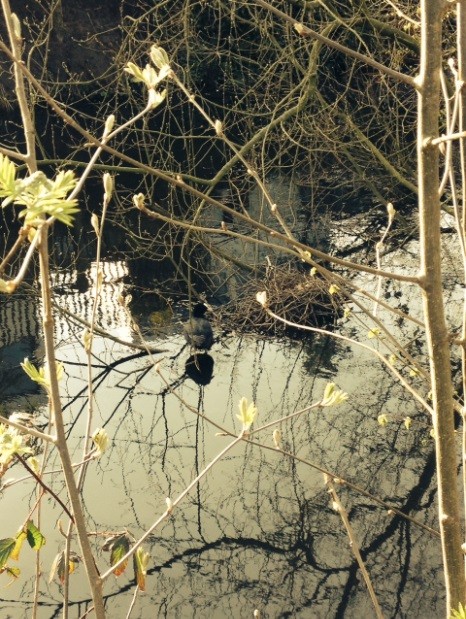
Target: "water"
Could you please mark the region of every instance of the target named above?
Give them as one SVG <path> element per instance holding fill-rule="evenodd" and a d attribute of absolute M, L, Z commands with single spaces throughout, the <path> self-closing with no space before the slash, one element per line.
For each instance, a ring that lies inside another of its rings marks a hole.
<path fill-rule="evenodd" d="M 249 618 L 257 608 L 263 617 L 374 617 L 374 613 L 339 516 L 331 507 L 323 476 L 311 463 L 354 482 L 394 506 L 405 509 L 425 524 L 435 524 L 436 512 L 429 422 L 388 373 L 376 366 L 373 357 L 357 348 L 319 335 L 302 343 L 270 338 L 228 336 L 215 343 L 210 355 L 213 364 L 211 380 L 200 386 L 184 374 L 188 355 L 176 313 L 173 322 L 162 331 L 145 329 L 148 343 L 167 352 L 153 356 L 160 365 L 160 375 L 148 356 L 134 358 L 134 352 L 118 342 L 96 337 L 93 361 L 94 395 L 92 428 L 105 427 L 111 442 L 108 452 L 89 467 L 83 500 L 100 571 L 108 569 L 108 553 L 101 550 L 105 536 L 127 530 L 136 540 L 164 513 L 166 496 L 174 500 L 233 438 L 219 435 L 219 427 L 238 435 L 238 401 L 243 396 L 256 402 L 259 411 L 254 429 L 318 402 L 328 381 L 335 381 L 351 398 L 341 407 L 312 410 L 280 425 L 285 449 L 302 459 L 298 462 L 273 449 L 272 427 L 251 437 L 269 449 L 245 442 L 236 446 L 209 472 L 167 520 L 155 530 L 144 547 L 150 554 L 146 592 L 138 596 L 132 616 L 144 619 L 155 617 Z M 437 537 L 391 514 L 368 498 L 343 486 L 337 489 L 348 514 L 385 616 L 390 617 L 431 617 L 443 613 L 440 543 Z M 80 462 L 88 406 L 86 359 L 80 342 L 82 327 L 63 317 L 56 328 L 57 356 L 66 366 L 61 387 L 73 461 Z M 55 523 L 67 520 L 50 496 L 45 500 L 40 527 L 48 541 L 41 555 L 42 568 L 40 618 L 60 617 L 61 592 L 57 582 L 46 583 L 51 562 L 63 543 Z M 139 341 L 127 312 L 115 301 L 123 290 L 124 263 L 107 263 L 98 324 L 129 343 Z M 24 547 L 20 558 L 21 578 L 0 593 L 3 616 L 30 617 L 34 552 Z M 1 497 L 1 537 L 14 536 L 33 506 L 33 486 L 28 482 L 8 487 Z M 104 584 L 109 618 L 125 618 L 135 590 L 131 564 L 125 574 Z M 88 316 L 93 291 L 79 292 L 61 281 L 57 301 L 63 306 Z M 80 617 L 89 599 L 82 564 L 71 578 L 70 617 Z M 41 347 L 37 333 L 38 305 L 35 313 L 19 339 L 32 338 L 31 352 L 40 357 Z M 38 393 L 26 396 L 44 418 L 46 412 L 44 396 Z M 46 479 L 64 499 L 61 475 L 57 471 Z M 27 401 L 18 394 L 4 403 L 8 409 L 20 408 Z M 380 413 L 388 413 L 392 422 L 384 428 L 376 421 Z M 7 472 L 6 479 L 24 476 L 18 466 Z M 409 432 L 402 421 L 408 414 L 415 420 Z M 58 471 L 57 461 L 51 456 L 48 468 Z"/>

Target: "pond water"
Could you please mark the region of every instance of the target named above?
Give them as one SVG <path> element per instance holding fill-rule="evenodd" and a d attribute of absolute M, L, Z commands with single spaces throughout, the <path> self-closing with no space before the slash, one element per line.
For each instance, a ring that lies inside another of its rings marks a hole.
<path fill-rule="evenodd" d="M 166 352 L 142 357 L 120 342 L 96 337 L 93 354 L 93 429 L 104 426 L 110 438 L 110 447 L 101 459 L 89 466 L 83 499 L 100 570 L 107 570 L 109 554 L 101 549 L 105 535 L 127 530 L 137 539 L 164 513 L 166 496 L 175 499 L 230 441 L 217 427 L 238 435 L 238 401 L 244 396 L 259 408 L 255 428 L 289 415 L 320 400 L 327 382 L 332 381 L 349 394 L 349 402 L 334 408 L 314 409 L 280 424 L 284 449 L 299 457 L 299 462 L 273 449 L 272 427 L 251 436 L 252 442 L 238 444 L 219 461 L 143 545 L 150 554 L 146 591 L 138 596 L 131 616 L 146 619 L 157 617 L 200 618 L 251 617 L 257 608 L 263 617 L 374 617 L 374 612 L 340 518 L 332 507 L 322 473 L 312 465 L 324 468 L 418 519 L 421 524 L 435 526 L 436 513 L 432 443 L 429 422 L 390 374 L 378 366 L 372 355 L 358 348 L 318 334 L 303 341 L 234 335 L 220 337 L 203 361 L 209 368 L 205 384 L 198 384 L 185 373 L 190 351 L 183 345 L 180 310 L 162 331 L 143 324 L 146 342 Z M 336 488 L 346 509 L 385 617 L 434 617 L 443 614 L 440 542 L 434 534 L 393 514 L 372 499 L 343 485 Z M 73 460 L 79 463 L 88 410 L 86 358 L 80 341 L 82 326 L 62 316 L 57 327 L 57 356 L 66 368 L 61 386 Z M 10 386 L 22 356 L 41 355 L 38 306 L 27 302 L 21 315 L 5 298 L 0 307 L 0 320 L 4 332 L 12 333 L 11 316 L 19 324 L 14 336 L 2 342 L 3 383 Z M 53 557 L 63 545 L 56 523 L 67 519 L 51 497 L 46 498 L 39 527 L 48 539 L 40 558 L 42 572 L 39 618 L 60 617 L 61 590 L 57 582 L 47 583 Z M 128 314 L 116 300 L 123 290 L 124 263 L 107 263 L 98 322 L 113 335 L 132 343 L 139 341 Z M 24 547 L 18 564 L 23 573 L 16 583 L 0 590 L 1 617 L 30 617 L 35 556 Z M 1 538 L 13 536 L 28 516 L 34 502 L 33 484 L 25 482 L 7 486 L 0 499 Z M 126 618 L 135 589 L 131 566 L 120 578 L 111 577 L 104 587 L 109 618 Z M 58 304 L 72 312 L 88 316 L 93 292 L 73 289 L 71 274 L 55 282 Z M 15 392 L 4 390 L 4 408 L 9 412 L 29 406 L 45 417 L 45 398 L 23 380 Z M 82 565 L 71 578 L 70 618 L 82 616 L 90 599 Z M 48 483 L 64 498 L 63 481 L 54 455 L 48 458 Z M 24 476 L 17 465 L 6 474 L 6 481 Z M 385 412 L 393 422 L 382 428 L 376 419 Z M 411 415 L 414 427 L 407 431 L 403 419 Z M 93 282 L 93 265 L 87 274 Z M 157 373 L 153 362 L 161 362 Z"/>

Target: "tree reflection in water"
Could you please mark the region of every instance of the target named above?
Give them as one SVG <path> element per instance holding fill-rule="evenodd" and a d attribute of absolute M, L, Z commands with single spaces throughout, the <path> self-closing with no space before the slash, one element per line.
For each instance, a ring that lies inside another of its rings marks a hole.
<path fill-rule="evenodd" d="M 94 427 L 106 427 L 112 445 L 101 461 L 90 466 L 84 496 L 91 529 L 108 533 L 128 529 L 137 539 L 165 510 L 165 497 L 175 498 L 229 441 L 208 420 L 238 435 L 237 405 L 242 395 L 256 402 L 259 410 L 256 426 L 287 415 L 320 399 L 327 381 L 334 381 L 351 396 L 345 406 L 315 410 L 281 425 L 284 449 L 355 483 L 427 524 L 435 522 L 432 445 L 428 439 L 428 421 L 420 418 L 418 431 L 407 431 L 401 422 L 382 427 L 376 422 L 380 412 L 399 411 L 414 418 L 419 411 L 389 374 L 376 366 L 370 357 L 322 337 L 299 343 L 270 339 L 230 337 L 224 346 L 214 346 L 212 353 L 190 358 L 187 350 L 177 355 L 182 346 L 182 334 L 166 333 L 162 345 L 174 354 L 161 359 L 162 380 L 147 357 L 131 355 L 121 344 L 96 338 Z M 265 616 L 370 617 L 373 611 L 338 514 L 332 511 L 322 474 L 303 462 L 297 462 L 272 449 L 266 450 L 249 443 L 241 443 L 213 468 L 197 488 L 154 533 L 146 547 L 151 556 L 146 593 L 137 600 L 137 617 L 251 617 L 255 607 Z M 348 513 L 379 600 L 386 617 L 430 616 L 444 605 L 438 598 L 441 556 L 438 538 L 391 514 L 367 498 L 343 486 L 338 493 Z M 79 442 L 85 431 L 86 372 L 84 355 L 77 331 L 58 347 L 58 358 L 65 363 L 64 402 L 69 421 L 70 440 L 76 443 L 75 460 L 79 460 Z M 113 618 L 125 617 L 135 586 L 130 571 L 106 586 L 108 613 Z M 18 529 L 16 501 L 25 499 L 32 488 L 13 487 L 1 498 L 5 532 Z M 16 594 L 10 588 L 8 608 L 13 617 L 24 617 L 33 579 L 25 581 L 20 601 L 12 602 Z M 77 616 L 84 605 L 82 575 L 76 574 L 71 579 L 71 616 Z M 55 585 L 42 586 L 48 617 L 60 615 L 60 596 Z M 43 531 L 49 540 L 42 556 L 43 566 L 50 565 L 61 541 L 52 526 Z M 62 515 L 51 502 L 45 522 L 52 523 Z M 273 447 L 271 428 L 266 435 L 254 435 L 253 439 Z M 55 491 L 63 490 L 59 475 L 51 483 Z M 97 560 L 107 566 L 108 555 L 102 553 Z M 165 386 L 174 383 L 179 399 Z M 179 398 L 203 415 L 195 415 Z M 23 565 L 23 580 L 29 569 Z"/>

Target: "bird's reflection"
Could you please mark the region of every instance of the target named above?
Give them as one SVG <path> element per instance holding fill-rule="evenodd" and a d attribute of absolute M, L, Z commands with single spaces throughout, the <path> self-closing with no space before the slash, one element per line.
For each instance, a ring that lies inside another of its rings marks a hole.
<path fill-rule="evenodd" d="M 209 354 L 193 354 L 187 360 L 185 366 L 185 374 L 200 386 L 207 386 L 211 381 L 213 376 L 214 360 Z"/>

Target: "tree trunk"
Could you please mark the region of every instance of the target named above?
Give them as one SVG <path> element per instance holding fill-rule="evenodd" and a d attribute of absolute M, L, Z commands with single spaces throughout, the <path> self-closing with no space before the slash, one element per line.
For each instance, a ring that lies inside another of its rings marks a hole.
<path fill-rule="evenodd" d="M 457 474 L 457 448 L 454 429 L 453 392 L 452 384 L 449 335 L 445 318 L 442 279 L 440 221 L 439 174 L 439 149 L 431 143 L 438 134 L 440 103 L 440 75 L 442 59 L 442 21 L 445 0 L 421 0 L 422 25 L 420 74 L 417 79 L 418 99 L 418 176 L 419 194 L 421 273 L 427 344 L 430 358 L 436 451 L 439 517 L 447 598 L 447 614 L 465 600 L 464 566 L 461 545 L 460 503 Z"/>

